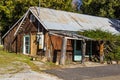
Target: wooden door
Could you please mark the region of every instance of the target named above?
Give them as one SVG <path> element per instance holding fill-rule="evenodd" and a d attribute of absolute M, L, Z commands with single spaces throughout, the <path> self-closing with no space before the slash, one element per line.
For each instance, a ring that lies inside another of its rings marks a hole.
<path fill-rule="evenodd" d="M 31 34 L 31 47 L 30 48 L 32 49 L 30 51 L 32 52 L 30 52 L 32 56 L 38 55 L 37 54 L 37 45 L 36 34 Z"/>
<path fill-rule="evenodd" d="M 81 61 L 82 59 L 82 55 L 81 42 L 80 40 L 74 40 L 74 61 Z"/>

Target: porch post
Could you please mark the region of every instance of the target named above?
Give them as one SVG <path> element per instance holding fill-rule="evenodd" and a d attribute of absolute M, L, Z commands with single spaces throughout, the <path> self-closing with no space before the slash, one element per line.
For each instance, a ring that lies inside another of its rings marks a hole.
<path fill-rule="evenodd" d="M 86 41 L 84 39 L 82 42 L 82 63 L 84 63 L 85 59 L 86 47 Z"/>
<path fill-rule="evenodd" d="M 104 41 L 100 41 L 100 63 L 103 63 L 104 61 Z"/>
<path fill-rule="evenodd" d="M 61 65 L 65 65 L 66 55 L 66 51 L 67 39 L 66 37 L 63 37 L 62 42 L 61 55 L 60 63 Z"/>
<path fill-rule="evenodd" d="M 89 60 L 91 60 L 92 54 L 92 39 L 90 42 L 90 49 Z"/>

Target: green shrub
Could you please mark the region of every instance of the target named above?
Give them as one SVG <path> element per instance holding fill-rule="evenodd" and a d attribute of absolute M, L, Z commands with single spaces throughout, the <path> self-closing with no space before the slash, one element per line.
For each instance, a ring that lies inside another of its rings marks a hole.
<path fill-rule="evenodd" d="M 91 30 L 80 32 L 77 33 L 80 35 L 82 35 L 93 39 L 94 40 L 104 40 L 105 41 L 105 45 L 111 46 L 109 47 L 113 50 L 109 51 L 109 53 L 105 53 L 105 60 L 108 60 L 106 59 L 111 58 L 113 60 L 120 60 L 120 35 L 116 35 L 106 31 L 106 32 L 99 29 L 95 30 Z M 107 43 L 108 42 L 110 43 Z"/>

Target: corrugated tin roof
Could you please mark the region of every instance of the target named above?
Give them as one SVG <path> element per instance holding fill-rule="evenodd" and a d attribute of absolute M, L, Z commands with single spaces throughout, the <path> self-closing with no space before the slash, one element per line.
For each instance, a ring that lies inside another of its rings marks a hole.
<path fill-rule="evenodd" d="M 57 10 L 55 10 L 47 8 L 42 8 L 41 6 L 40 11 L 40 16 L 38 16 L 38 11 L 39 11 L 38 9 L 40 8 L 36 7 L 31 7 L 30 9 L 34 14 L 35 15 L 38 17 L 39 17 L 39 18 L 49 31 L 50 30 L 58 30 L 73 31 L 91 30 L 100 29 L 105 31 L 109 31 L 110 32 L 115 33 L 115 34 L 120 32 L 120 22 L 119 20 L 115 20 L 106 18 L 93 16 L 81 14 L 69 12 Z"/>

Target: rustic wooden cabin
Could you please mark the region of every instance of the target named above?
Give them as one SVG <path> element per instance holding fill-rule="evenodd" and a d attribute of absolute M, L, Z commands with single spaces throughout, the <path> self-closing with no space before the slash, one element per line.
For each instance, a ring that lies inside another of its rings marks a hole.
<path fill-rule="evenodd" d="M 4 45 L 4 49 L 10 52 L 14 52 L 19 53 L 28 54 L 32 56 L 38 55 L 42 56 L 46 56 L 50 61 L 57 62 L 61 62 L 61 64 L 65 64 L 65 62 L 66 60 L 70 62 L 75 61 L 80 61 L 84 59 L 85 59 L 85 57 L 91 58 L 92 55 L 97 54 L 96 51 L 96 42 L 93 40 L 87 37 L 76 34 L 77 31 L 81 31 L 95 29 L 100 29 L 105 31 L 109 31 L 113 33 L 119 33 L 119 30 L 115 29 L 120 27 L 116 25 L 119 23 L 113 23 L 115 22 L 107 18 L 104 18 L 86 15 L 69 12 L 64 11 L 56 10 L 45 8 L 34 7 L 30 7 L 26 13 L 10 28 L 6 34 L 2 37 Z M 117 21 L 118 20 L 114 21 L 117 22 Z"/>

